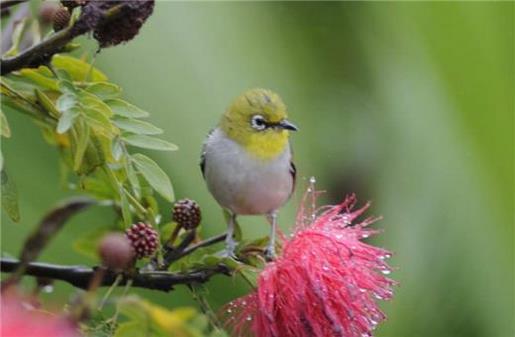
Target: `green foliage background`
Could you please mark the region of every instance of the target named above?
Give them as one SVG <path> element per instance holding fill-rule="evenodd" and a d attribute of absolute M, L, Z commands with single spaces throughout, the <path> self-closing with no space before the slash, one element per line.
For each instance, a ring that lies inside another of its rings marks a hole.
<path fill-rule="evenodd" d="M 95 64 L 124 89 L 124 97 L 151 113 L 150 121 L 165 130 L 164 138 L 179 145 L 181 151 L 169 153 L 149 153 L 171 176 L 177 198 L 191 197 L 203 205 L 203 233 L 207 236 L 224 230 L 223 216 L 205 187 L 197 165 L 202 140 L 232 99 L 249 87 L 265 87 L 278 91 L 288 105 L 291 119 L 300 126 L 300 132 L 292 136 L 299 176 L 298 191 L 279 218 L 283 229 L 290 228 L 308 176 L 316 175 L 319 188 L 328 192 L 319 202 L 337 202 L 348 192 L 356 192 L 361 200 L 374 200 L 373 212 L 385 216 L 378 225 L 386 231 L 373 242 L 396 252 L 391 264 L 400 267 L 393 275 L 401 284 L 393 301 L 384 305 L 390 319 L 378 329 L 377 336 L 390 337 L 415 336 L 469 336 L 507 337 L 514 335 L 513 175 L 514 3 L 338 3 L 183 3 L 157 2 L 155 12 L 136 39 L 127 45 L 101 51 Z M 1 144 L 7 166 L 19 189 L 22 220 L 17 225 L 2 217 L 2 250 L 17 255 L 23 239 L 45 212 L 66 194 L 60 183 L 56 152 L 44 142 L 37 127 L 24 115 L 7 113 L 13 136 Z M 76 217 L 47 249 L 40 259 L 57 263 L 94 263 L 70 250 L 73 240 L 114 218 L 109 210 L 96 210 Z M 244 284 L 221 276 L 209 284 L 211 299 L 215 307 L 248 290 Z M 180 288 L 168 295 L 142 290 L 140 294 L 169 307 L 192 303 L 187 290 Z M 246 218 L 241 220 L 246 237 L 265 235 L 268 229 L 263 218 Z M 55 293 L 65 302 L 71 287 L 58 283 Z"/>

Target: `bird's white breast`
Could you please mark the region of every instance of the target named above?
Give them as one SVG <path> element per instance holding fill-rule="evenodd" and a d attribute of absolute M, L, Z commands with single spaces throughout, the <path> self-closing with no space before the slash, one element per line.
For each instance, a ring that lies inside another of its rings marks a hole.
<path fill-rule="evenodd" d="M 290 171 L 291 152 L 289 146 L 276 158 L 269 160 L 262 160 L 249 153 L 240 145 L 226 136 L 222 130 L 217 127 L 211 134 L 206 141 L 204 149 L 205 163 L 205 178 L 210 191 L 221 206 L 237 214 L 245 215 L 268 214 L 280 208 L 288 199 L 293 189 L 293 178 Z"/>

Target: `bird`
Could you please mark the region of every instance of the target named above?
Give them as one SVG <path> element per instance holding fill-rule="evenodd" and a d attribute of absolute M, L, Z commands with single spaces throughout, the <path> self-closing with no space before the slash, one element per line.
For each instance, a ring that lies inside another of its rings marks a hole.
<path fill-rule="evenodd" d="M 269 240 L 264 252 L 268 260 L 275 258 L 275 237 L 277 229 L 278 211 L 290 198 L 294 190 L 296 178 L 296 168 L 292 160 L 292 151 L 289 140 L 290 131 L 298 131 L 297 127 L 287 119 L 287 108 L 279 95 L 267 89 L 256 88 L 248 90 L 235 99 L 222 116 L 217 126 L 210 131 L 203 144 L 200 163 L 201 171 L 209 191 L 220 206 L 229 213 L 224 255 L 233 257 L 237 243 L 233 237 L 237 216 L 256 215 L 265 215 L 271 226 Z"/>

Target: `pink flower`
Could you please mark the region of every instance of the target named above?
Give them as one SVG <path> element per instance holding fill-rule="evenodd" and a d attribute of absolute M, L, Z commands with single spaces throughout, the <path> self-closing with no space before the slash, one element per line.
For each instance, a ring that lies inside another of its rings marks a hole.
<path fill-rule="evenodd" d="M 309 217 L 307 225 L 304 209 L 299 212 L 295 233 L 290 240 L 284 242 L 282 255 L 266 266 L 259 276 L 256 291 L 244 297 L 235 300 L 225 307 L 225 322 L 235 336 L 278 337 L 357 337 L 370 336 L 375 327 L 386 317 L 375 302 L 379 299 L 387 300 L 393 296 L 392 287 L 396 283 L 384 275 L 390 273 L 391 269 L 385 261 L 391 255 L 389 251 L 366 244 L 361 240 L 379 232 L 365 227 L 378 219 L 368 218 L 356 224 L 351 224 L 369 207 L 369 203 L 357 210 L 351 211 L 356 202 L 355 195 L 346 198 L 342 204 L 329 207 L 318 216 Z"/>
<path fill-rule="evenodd" d="M 63 316 L 56 316 L 50 313 L 31 308 L 30 302 L 20 296 L 11 289 L 2 294 L 1 305 L 0 328 L 0 336 L 5 337 L 80 337 L 76 324 Z"/>

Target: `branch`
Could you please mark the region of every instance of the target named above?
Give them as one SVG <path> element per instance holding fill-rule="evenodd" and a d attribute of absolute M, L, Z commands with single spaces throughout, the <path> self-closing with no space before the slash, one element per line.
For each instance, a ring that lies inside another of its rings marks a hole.
<path fill-rule="evenodd" d="M 186 273 L 154 272 L 137 272 L 132 275 L 107 270 L 99 286 L 112 286 L 119 274 L 123 275 L 123 279 L 118 284 L 118 286 L 126 285 L 129 280 L 132 280 L 132 286 L 142 288 L 167 292 L 172 290 L 175 285 L 182 284 L 203 283 L 208 281 L 212 276 L 217 274 L 230 275 L 230 269 L 224 265 L 219 265 L 215 267 L 197 270 Z M 66 266 L 44 263 L 34 263 L 27 264 L 25 271 L 25 275 L 48 278 L 66 282 L 78 288 L 87 289 L 91 279 L 99 267 L 90 268 L 83 266 Z M 2 258 L 0 261 L 0 268 L 1 272 L 12 272 L 17 270 L 20 265 L 20 261 L 14 259 Z"/>
<path fill-rule="evenodd" d="M 35 67 L 47 63 L 53 55 L 59 52 L 70 42 L 76 37 L 92 30 L 92 24 L 83 22 L 89 18 L 82 20 L 82 16 L 72 25 L 54 34 L 50 37 L 12 57 L 0 60 L 1 76 L 25 67 Z M 123 13 L 124 4 L 120 4 L 108 10 L 101 19 L 103 24 L 113 20 Z"/>
<path fill-rule="evenodd" d="M 20 257 L 21 260 L 18 264 L 19 269 L 8 278 L 2 282 L 2 285 L 7 285 L 16 282 L 21 276 L 30 262 L 36 259 L 47 244 L 64 225 L 67 220 L 72 216 L 85 209 L 96 202 L 94 200 L 87 198 L 70 198 L 46 214 L 32 234 L 25 241 Z"/>
<path fill-rule="evenodd" d="M 0 10 L 4 10 L 9 8 L 15 5 L 28 1 L 29 0 L 6 0 L 0 2 Z"/>

